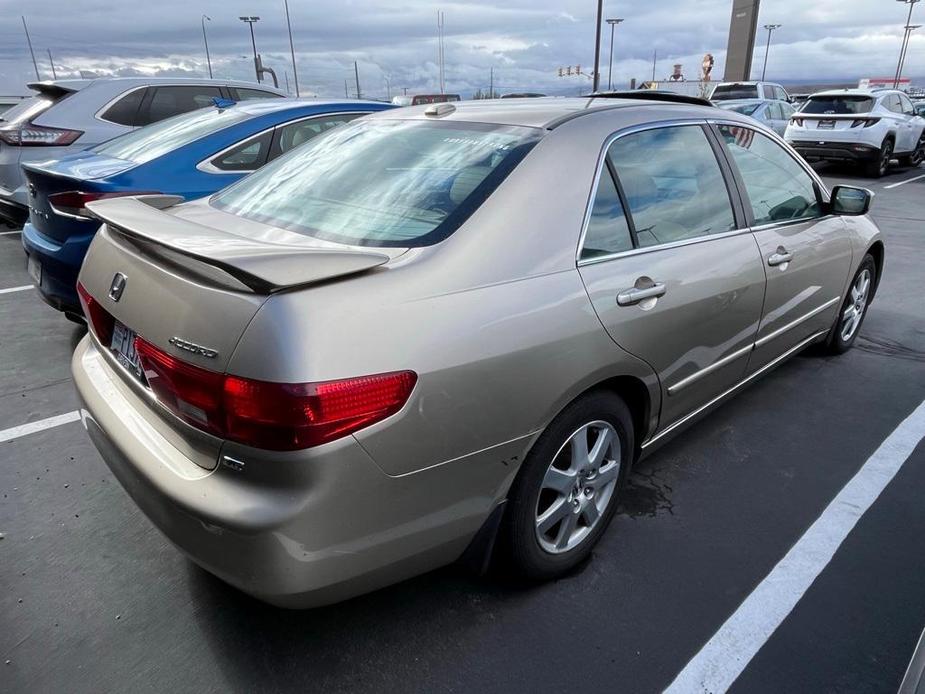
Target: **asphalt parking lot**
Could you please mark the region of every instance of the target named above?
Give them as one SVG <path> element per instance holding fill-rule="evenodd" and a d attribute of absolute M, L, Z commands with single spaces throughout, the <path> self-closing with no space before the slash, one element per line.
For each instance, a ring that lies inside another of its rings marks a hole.
<path fill-rule="evenodd" d="M 887 241 L 886 273 L 855 348 L 842 357 L 798 356 L 748 389 L 636 467 L 622 510 L 589 562 L 563 581 L 527 588 L 450 567 L 340 605 L 304 612 L 281 611 L 248 598 L 192 565 L 154 529 L 116 482 L 72 414 L 78 404 L 70 381 L 69 356 L 83 331 L 43 304 L 28 286 L 19 234 L 0 230 L 0 573 L 0 692 L 192 691 L 600 691 L 655 692 L 675 683 L 678 691 L 710 687 L 693 665 L 740 670 L 731 691 L 765 692 L 814 691 L 895 692 L 925 622 L 925 507 L 925 444 L 919 438 L 869 508 L 861 508 L 829 561 L 812 560 L 819 569 L 776 623 L 780 600 L 755 589 L 775 584 L 782 558 L 809 537 L 816 522 L 900 424 L 925 401 L 925 169 L 895 171 L 877 182 L 823 169 L 827 181 L 866 185 L 876 192 L 873 211 Z M 743 635 L 723 630 L 741 614 L 752 653 L 732 664 Z M 719 660 L 709 660 L 708 643 L 721 643 Z M 734 641 L 710 640 L 730 632 Z M 757 623 L 774 626 L 761 636 Z"/>

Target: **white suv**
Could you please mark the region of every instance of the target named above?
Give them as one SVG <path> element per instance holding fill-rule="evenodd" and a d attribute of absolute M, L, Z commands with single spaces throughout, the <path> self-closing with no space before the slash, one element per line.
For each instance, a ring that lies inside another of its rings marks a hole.
<path fill-rule="evenodd" d="M 917 115 L 910 99 L 902 91 L 890 89 L 852 89 L 820 92 L 809 97 L 800 110 L 792 116 L 785 132 L 785 138 L 807 161 L 846 161 L 857 163 L 869 177 L 879 177 L 885 174 L 892 158 L 897 157 L 902 166 L 918 166 L 925 157 L 925 119 Z"/>

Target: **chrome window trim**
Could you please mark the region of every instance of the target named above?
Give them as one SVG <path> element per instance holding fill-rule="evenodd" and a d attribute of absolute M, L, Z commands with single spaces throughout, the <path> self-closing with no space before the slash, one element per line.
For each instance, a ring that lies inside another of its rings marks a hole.
<path fill-rule="evenodd" d="M 597 165 L 583 219 L 581 232 L 575 257 L 577 266 L 581 267 L 607 261 L 621 257 L 688 245 L 714 239 L 741 234 L 750 231 L 746 228 L 738 229 L 645 247 L 641 247 L 596 257 L 582 259 L 581 255 L 587 235 L 594 203 L 602 173 L 606 166 L 606 156 L 611 146 L 617 139 L 640 132 L 671 127 L 686 126 L 696 126 L 701 127 L 709 124 L 711 120 L 697 117 L 650 122 L 626 127 L 611 134 L 605 141 L 599 154 Z M 724 180 L 724 185 L 730 198 L 730 208 L 735 218 L 735 198 L 739 193 L 728 188 L 721 163 L 717 159 L 717 165 Z M 630 215 L 632 211 L 624 210 L 624 215 Z"/>
<path fill-rule="evenodd" d="M 664 428 L 641 444 L 641 449 L 645 450 L 660 439 L 735 392 L 739 389 L 768 371 L 830 331 L 823 329 L 803 340 L 773 360 L 709 401 Z"/>
<path fill-rule="evenodd" d="M 231 150 L 250 140 L 258 138 L 277 129 L 305 121 L 320 118 L 353 114 L 357 114 L 357 118 L 373 113 L 373 111 L 343 111 L 320 114 L 312 114 L 271 126 L 249 137 L 232 144 L 197 163 L 196 169 L 211 174 L 244 174 L 253 172 L 257 169 L 221 169 L 211 164 L 214 160 L 222 156 Z"/>

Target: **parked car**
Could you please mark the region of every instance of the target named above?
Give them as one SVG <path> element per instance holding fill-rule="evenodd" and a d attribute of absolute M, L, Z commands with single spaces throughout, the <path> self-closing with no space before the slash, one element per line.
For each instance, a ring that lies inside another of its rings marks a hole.
<path fill-rule="evenodd" d="M 72 319 L 83 321 L 75 284 L 83 258 L 99 224 L 84 206 L 92 200 L 155 192 L 192 199 L 212 194 L 273 159 L 325 131 L 364 114 L 392 108 L 389 104 L 366 101 L 271 99 L 236 104 L 229 102 L 163 120 L 82 152 L 72 153 L 59 160 L 23 165 L 30 198 L 30 221 L 24 225 L 22 242 L 28 257 L 27 268 L 43 300 Z"/>
<path fill-rule="evenodd" d="M 925 118 L 916 114 L 911 102 L 902 91 L 890 89 L 847 89 L 820 92 L 811 96 L 799 111 L 792 117 L 785 134 L 786 139 L 807 161 L 826 161 L 849 162 L 857 165 L 866 176 L 877 178 L 886 174 L 892 158 L 898 157 L 900 164 L 906 166 L 918 166 L 925 158 Z"/>
<path fill-rule="evenodd" d="M 737 112 L 750 117 L 782 136 L 783 136 L 790 118 L 795 110 L 789 103 L 777 100 L 769 100 L 750 99 L 746 100 L 738 100 L 720 101 L 717 105 L 721 108 Z"/>
<path fill-rule="evenodd" d="M 631 465 L 709 409 L 812 343 L 835 355 L 852 347 L 882 273 L 884 241 L 867 214 L 871 193 L 844 185 L 831 190 L 781 139 L 737 113 L 654 98 L 561 98 L 445 104 L 399 109 L 354 121 L 289 153 L 209 198 L 186 203 L 162 194 L 88 203 L 104 225 L 93 241 L 79 277 L 79 290 L 92 330 L 76 348 L 72 364 L 84 425 L 112 472 L 155 525 L 200 565 L 248 593 L 283 606 L 309 606 L 340 600 L 468 556 L 488 556 L 531 580 L 560 576 L 588 556 L 612 518 Z"/>
<path fill-rule="evenodd" d="M 66 154 L 88 148 L 140 127 L 177 114 L 208 106 L 216 96 L 238 100 L 287 96 L 284 92 L 264 85 L 228 80 L 204 80 L 161 78 L 97 78 L 38 82 L 27 85 L 37 94 L 0 116 L 0 219 L 19 228 L 28 218 L 28 196 L 21 170 L 21 164 L 59 158 Z"/>
<path fill-rule="evenodd" d="M 739 82 L 723 82 L 716 85 L 709 97 L 711 101 L 719 101 L 750 99 L 773 100 L 791 102 L 791 97 L 781 85 L 775 83 L 759 81 L 741 81 Z"/>

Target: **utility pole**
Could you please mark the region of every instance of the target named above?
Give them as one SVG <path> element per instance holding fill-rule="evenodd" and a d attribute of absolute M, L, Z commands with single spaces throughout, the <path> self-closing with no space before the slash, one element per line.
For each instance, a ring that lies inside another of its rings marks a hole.
<path fill-rule="evenodd" d="M 386 82 L 387 86 L 387 98 L 390 102 L 391 100 L 391 81 L 389 77 L 383 73 L 383 78 Z"/>
<path fill-rule="evenodd" d="M 37 80 L 41 80 L 36 61 L 30 37 L 26 23 L 25 17 L 21 16 L 25 33 L 33 64 Z"/>
<path fill-rule="evenodd" d="M 599 87 L 600 50 L 602 23 L 602 10 L 603 0 L 598 0 L 597 5 L 595 47 L 594 65 L 592 79 L 592 92 L 597 92 Z"/>
<path fill-rule="evenodd" d="M 899 73 L 897 79 L 897 83 L 898 85 L 898 80 L 902 78 L 902 74 L 910 40 L 911 40 L 911 32 L 922 27 L 922 25 L 907 25 L 905 28 L 906 33 L 905 44 L 905 49 L 902 51 L 899 66 Z"/>
<path fill-rule="evenodd" d="M 287 93 L 291 93 L 290 90 L 288 76 L 288 71 L 284 70 L 284 74 L 285 88 Z"/>
<path fill-rule="evenodd" d="M 210 55 L 205 26 L 205 21 L 211 21 L 210 17 L 204 14 L 203 14 L 201 18 L 202 33 L 204 41 L 208 67 L 209 77 L 211 80 L 213 77 Z"/>
<path fill-rule="evenodd" d="M 612 77 L 613 57 L 614 35 L 614 30 L 616 25 L 624 21 L 622 18 L 614 18 L 605 20 L 611 27 L 610 56 L 608 79 L 608 90 L 612 90 Z"/>
<path fill-rule="evenodd" d="M 766 49 L 763 66 L 761 80 L 765 80 L 766 69 L 768 60 L 769 48 L 771 40 L 771 35 L 773 31 L 781 27 L 781 24 L 766 24 L 763 28 L 767 30 L 768 34 L 767 38 Z"/>
<path fill-rule="evenodd" d="M 653 51 L 652 74 L 652 82 L 656 82 L 656 68 L 657 54 L 657 50 Z"/>
<path fill-rule="evenodd" d="M 898 87 L 900 77 L 909 39 L 911 35 L 911 31 L 909 28 L 911 24 L 911 18 L 914 5 L 920 0 L 897 0 L 909 4 L 909 9 L 907 19 L 905 26 L 904 36 L 901 48 L 900 57 L 897 66 L 896 74 L 894 78 L 894 89 Z"/>
<path fill-rule="evenodd" d="M 438 47 L 438 64 L 439 86 L 441 94 L 445 93 L 445 81 L 444 42 L 444 14 L 442 10 L 437 10 Z"/>
<path fill-rule="evenodd" d="M 239 19 L 249 25 L 252 42 L 255 72 L 258 84 L 262 82 L 259 64 L 257 56 L 257 52 L 254 33 L 254 23 L 260 20 L 260 16 L 240 16 Z"/>
<path fill-rule="evenodd" d="M 345 80 L 345 98 L 349 98 L 348 84 L 348 80 L 346 78 Z"/>
<path fill-rule="evenodd" d="M 47 51 L 49 58 L 51 66 L 52 73 L 53 75 L 53 79 L 57 79 L 55 66 L 54 63 L 52 54 L 49 48 Z"/>
<path fill-rule="evenodd" d="M 361 93 L 359 80 L 358 73 L 358 68 L 357 61 L 354 61 L 355 73 L 356 87 L 357 99 L 361 99 Z"/>
<path fill-rule="evenodd" d="M 492 99 L 494 98 L 493 77 L 493 67 L 491 67 L 490 70 L 490 81 L 489 98 Z"/>
<path fill-rule="evenodd" d="M 300 95 L 298 78 L 296 61 L 294 52 L 294 48 L 290 18 L 288 3 L 288 0 L 284 0 L 287 25 L 289 37 L 290 48 L 293 70 L 296 96 L 299 97 Z"/>

